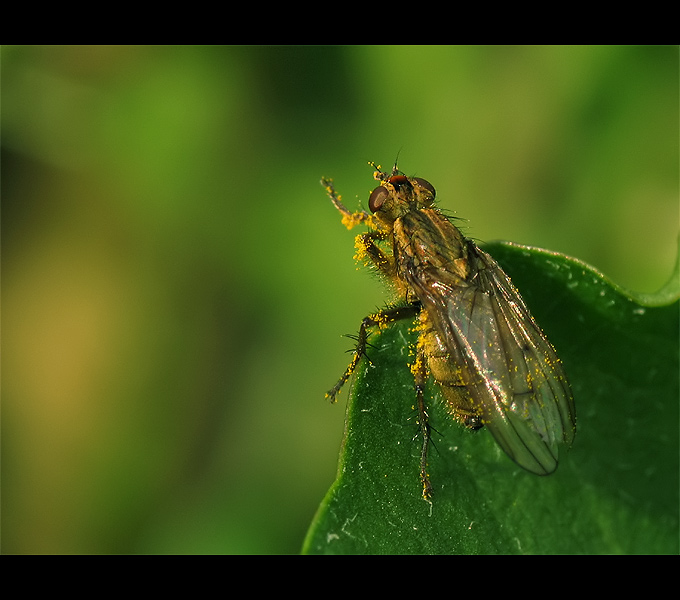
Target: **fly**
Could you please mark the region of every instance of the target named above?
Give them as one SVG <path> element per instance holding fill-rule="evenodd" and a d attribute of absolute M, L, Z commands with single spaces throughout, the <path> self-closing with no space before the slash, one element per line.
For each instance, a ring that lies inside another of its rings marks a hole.
<path fill-rule="evenodd" d="M 418 338 L 412 372 L 414 376 L 419 428 L 423 440 L 420 459 L 420 476 L 424 498 L 429 499 L 433 490 L 426 470 L 430 431 L 424 396 L 425 383 L 430 375 L 440 387 L 447 411 L 456 420 L 471 429 L 487 428 L 504 452 L 521 467 L 538 475 L 548 475 L 557 468 L 559 445 L 572 445 L 575 432 L 575 411 L 572 392 L 562 365 L 554 349 L 531 315 L 519 293 L 496 261 L 463 234 L 434 204 L 436 192 L 431 183 L 419 177 L 407 177 L 394 167 L 391 173 L 382 172 L 377 164 L 370 163 L 376 170 L 373 177 L 381 183 L 369 196 L 369 213 L 365 211 L 351 212 L 343 204 L 330 179 L 321 181 L 348 229 L 364 223 L 370 231 L 356 236 L 357 258 L 374 267 L 393 284 L 402 303 L 365 317 L 361 324 L 351 362 L 337 383 L 325 396 L 332 401 L 355 370 L 366 350 L 369 331 L 403 319 L 417 319 Z"/>

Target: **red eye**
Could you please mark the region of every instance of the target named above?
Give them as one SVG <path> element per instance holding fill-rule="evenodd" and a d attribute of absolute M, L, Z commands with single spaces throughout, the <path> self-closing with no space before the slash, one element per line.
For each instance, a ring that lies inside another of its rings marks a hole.
<path fill-rule="evenodd" d="M 387 189 L 383 186 L 379 186 L 373 190 L 369 198 L 369 208 L 373 214 L 378 210 L 379 210 L 386 199 L 389 193 Z"/>
<path fill-rule="evenodd" d="M 396 176 L 389 177 L 387 181 L 395 187 L 395 189 L 399 189 L 403 185 L 411 185 L 407 177 L 403 175 L 394 175 Z"/>

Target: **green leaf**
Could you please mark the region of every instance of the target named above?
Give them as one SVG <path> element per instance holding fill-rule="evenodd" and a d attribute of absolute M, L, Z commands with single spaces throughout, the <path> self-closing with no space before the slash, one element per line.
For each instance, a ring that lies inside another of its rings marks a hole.
<path fill-rule="evenodd" d="M 678 553 L 679 460 L 678 443 L 679 286 L 678 272 L 660 296 L 634 297 L 582 262 L 546 251 L 497 242 L 484 247 L 508 273 L 560 355 L 573 387 L 577 414 L 577 436 L 571 451 L 563 452 L 556 473 L 544 478 L 525 472 L 504 455 L 485 429 L 472 433 L 451 420 L 440 404 L 435 384 L 428 392 L 430 421 L 435 430 L 429 456 L 429 473 L 434 492 L 431 504 L 422 499 L 419 478 L 419 439 L 412 377 L 409 370 L 410 348 L 416 340 L 411 323 L 398 323 L 371 337 L 368 353 L 371 363 L 364 359 L 357 370 L 347 409 L 346 431 L 336 480 L 321 504 L 303 546 L 304 554 L 396 553 Z"/>

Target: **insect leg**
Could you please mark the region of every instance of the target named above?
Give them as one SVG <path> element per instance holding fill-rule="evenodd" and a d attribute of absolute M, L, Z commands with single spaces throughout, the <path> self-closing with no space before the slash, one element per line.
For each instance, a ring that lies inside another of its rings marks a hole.
<path fill-rule="evenodd" d="M 379 231 L 374 231 L 358 235 L 355 240 L 356 254 L 356 259 L 364 262 L 368 265 L 373 265 L 385 275 L 389 277 L 393 277 L 395 269 L 393 258 L 385 253 L 375 242 L 387 239 L 387 235 L 383 232 Z"/>
<path fill-rule="evenodd" d="M 361 324 L 357 338 L 357 342 L 351 362 L 341 377 L 332 389 L 325 394 L 332 404 L 336 401 L 336 397 L 342 387 L 353 373 L 357 366 L 366 349 L 368 336 L 368 329 L 375 326 L 384 327 L 396 321 L 415 317 L 421 309 L 420 304 L 411 304 L 411 305 L 386 309 L 368 316 L 364 318 Z"/>
<path fill-rule="evenodd" d="M 428 373 L 427 360 L 423 345 L 419 343 L 416 350 L 416 358 L 415 363 L 410 367 L 414 376 L 418 414 L 418 422 L 423 441 L 422 444 L 420 462 L 420 476 L 423 488 L 422 496 L 425 500 L 429 500 L 432 493 L 432 489 L 427 470 L 427 464 L 428 450 L 430 439 L 430 429 L 429 420 L 424 399 L 424 392 L 425 384 L 428 378 Z"/>
<path fill-rule="evenodd" d="M 335 207 L 342 215 L 342 221 L 349 230 L 356 225 L 362 223 L 371 222 L 372 218 L 367 212 L 363 211 L 353 213 L 345 207 L 341 200 L 340 196 L 335 190 L 332 179 L 326 178 L 322 178 L 320 183 L 324 186 L 329 197 Z"/>
<path fill-rule="evenodd" d="M 392 257 L 385 254 L 378 246 L 376 242 L 388 240 L 390 236 L 390 230 L 365 211 L 351 212 L 342 202 L 340 196 L 335 190 L 332 179 L 322 178 L 321 182 L 334 206 L 342 214 L 342 222 L 348 229 L 352 229 L 355 225 L 364 224 L 373 230 L 357 236 L 355 240 L 355 245 L 357 250 L 356 259 L 374 265 L 384 274 L 390 277 L 394 277 L 394 261 Z"/>

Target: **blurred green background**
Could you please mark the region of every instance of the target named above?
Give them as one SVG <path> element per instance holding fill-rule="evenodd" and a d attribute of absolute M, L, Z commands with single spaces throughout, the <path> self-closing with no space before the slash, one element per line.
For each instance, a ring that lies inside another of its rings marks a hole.
<path fill-rule="evenodd" d="M 398 154 L 402 171 L 430 179 L 444 208 L 465 220 L 465 232 L 480 241 L 504 239 L 563 252 L 589 262 L 625 288 L 652 293 L 668 280 L 675 259 L 678 230 L 678 47 L 292 47 L 6 46 L 2 48 L 2 292 L 3 307 L 2 406 L 2 552 L 7 553 L 297 553 L 318 504 L 334 478 L 344 422 L 344 405 L 328 406 L 323 395 L 344 369 L 352 342 L 340 334 L 355 332 L 363 315 L 386 300 L 380 282 L 355 269 L 352 234 L 344 230 L 318 179 L 332 176 L 348 207 L 357 209 L 374 186 L 369 159 L 389 168 Z"/>

